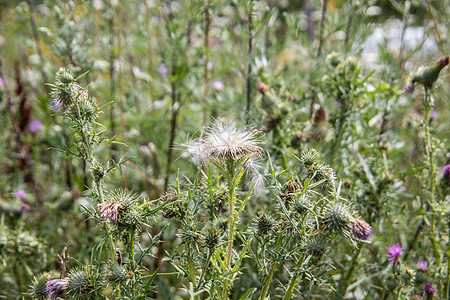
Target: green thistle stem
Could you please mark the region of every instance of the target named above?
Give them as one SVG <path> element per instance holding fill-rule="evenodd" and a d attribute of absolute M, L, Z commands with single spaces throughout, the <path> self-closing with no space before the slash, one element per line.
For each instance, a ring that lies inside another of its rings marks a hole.
<path fill-rule="evenodd" d="M 276 270 L 277 264 L 277 262 L 272 262 L 271 265 L 268 277 L 267 278 L 260 297 L 260 300 L 264 300 L 269 289 L 270 285 L 272 281 L 273 276 Z M 280 234 L 278 234 L 275 248 L 275 252 L 277 252 L 279 251 L 281 247 L 282 235 Z"/>
<path fill-rule="evenodd" d="M 135 228 L 133 227 L 133 228 L 128 230 L 129 237 L 128 242 L 127 249 L 129 257 L 131 271 L 133 272 L 132 284 L 133 286 L 133 296 L 135 296 L 135 292 L 137 289 L 137 281 L 135 277 L 136 266 L 135 261 Z"/>
<path fill-rule="evenodd" d="M 425 86 L 424 113 L 424 126 L 426 137 L 426 154 L 427 154 L 430 166 L 430 198 L 428 202 L 428 208 L 430 208 L 433 214 L 432 216 L 431 229 L 428 231 L 430 240 L 431 240 L 434 254 L 438 264 L 438 267 L 441 268 L 441 260 L 439 248 L 437 241 L 434 234 L 435 230 L 436 223 L 435 208 L 435 196 L 436 178 L 435 180 L 436 166 L 434 160 L 434 150 L 429 126 L 430 118 L 431 99 L 429 98 L 429 94 L 428 87 Z"/>
<path fill-rule="evenodd" d="M 357 251 L 353 256 L 350 265 L 350 267 L 343 278 L 339 288 L 336 292 L 336 299 L 338 298 L 342 298 L 344 297 L 348 287 L 350 279 L 352 278 L 357 262 L 357 260 L 361 252 L 362 247 L 361 243 L 357 249 Z"/>
<path fill-rule="evenodd" d="M 292 298 L 293 291 L 295 286 L 299 279 L 301 279 L 303 275 L 303 272 L 301 275 L 297 275 L 298 268 L 303 264 L 304 256 L 303 254 L 302 257 L 299 261 L 296 266 L 296 269 L 293 274 L 290 280 L 288 288 L 283 298 L 283 300 L 288 300 Z"/>

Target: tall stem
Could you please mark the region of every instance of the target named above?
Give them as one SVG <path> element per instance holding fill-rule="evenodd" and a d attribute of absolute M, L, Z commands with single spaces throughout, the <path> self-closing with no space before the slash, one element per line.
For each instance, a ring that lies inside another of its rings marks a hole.
<path fill-rule="evenodd" d="M 248 11 L 248 45 L 248 60 L 247 64 L 246 85 L 246 109 L 247 123 L 249 120 L 249 115 L 251 104 L 251 73 L 252 71 L 251 60 L 253 45 L 253 25 L 252 21 L 253 7 L 253 1 L 250 1 Z"/>
<path fill-rule="evenodd" d="M 272 281 L 273 276 L 276 270 L 277 264 L 275 261 L 271 263 L 271 265 L 268 276 L 267 275 L 266 281 L 264 285 L 263 290 L 260 297 L 260 300 L 264 300 L 268 292 L 270 285 Z M 278 234 L 276 243 L 275 250 L 277 252 L 279 251 L 281 247 L 282 235 L 280 234 Z"/>
<path fill-rule="evenodd" d="M 318 48 L 317 57 L 319 57 L 321 53 L 323 44 L 323 35 L 325 19 L 327 4 L 327 0 L 322 0 L 321 20 L 320 24 L 319 39 L 319 44 Z"/>

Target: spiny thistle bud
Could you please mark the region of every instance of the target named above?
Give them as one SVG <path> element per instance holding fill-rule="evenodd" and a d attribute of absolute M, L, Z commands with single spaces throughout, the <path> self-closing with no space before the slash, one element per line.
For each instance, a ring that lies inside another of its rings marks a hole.
<path fill-rule="evenodd" d="M 228 217 L 225 216 L 221 216 L 214 220 L 214 226 L 218 229 L 224 231 L 226 231 L 228 227 L 228 223 L 229 221 Z"/>
<path fill-rule="evenodd" d="M 198 243 L 200 238 L 200 234 L 192 229 L 193 228 L 184 229 L 183 227 L 177 235 L 181 238 L 182 242 L 182 243 L 190 245 Z"/>
<path fill-rule="evenodd" d="M 434 65 L 426 67 L 422 67 L 417 70 L 417 72 L 411 75 L 410 82 L 408 85 L 407 91 L 413 91 L 413 86 L 417 83 L 422 84 L 426 87 L 430 88 L 437 80 L 442 69 L 449 64 L 449 56 L 443 56 L 436 61 Z"/>
<path fill-rule="evenodd" d="M 310 200 L 305 196 L 307 195 L 301 195 L 295 199 L 293 206 L 293 211 L 299 215 L 303 215 L 307 213 L 310 209 Z"/>
<path fill-rule="evenodd" d="M 220 236 L 218 231 L 216 227 L 212 226 L 208 227 L 207 231 L 204 235 L 203 242 L 204 240 L 204 244 L 207 248 L 212 250 L 213 249 L 219 245 L 220 241 Z"/>
<path fill-rule="evenodd" d="M 416 285 L 420 285 L 419 286 L 427 282 L 428 278 L 427 274 L 423 272 L 416 272 L 415 275 L 414 281 Z"/>
<path fill-rule="evenodd" d="M 304 151 L 303 151 L 300 156 L 300 160 L 306 168 L 308 168 L 312 166 L 314 164 L 318 163 L 319 153 L 314 149 L 309 149 Z"/>
<path fill-rule="evenodd" d="M 308 122 L 305 128 L 304 129 L 304 133 L 306 137 L 308 142 L 312 145 L 319 145 L 323 143 L 331 140 L 333 131 L 334 131 L 332 127 L 328 122 L 324 121 L 320 122 Z"/>
<path fill-rule="evenodd" d="M 142 209 L 140 205 L 139 206 L 139 201 L 138 197 L 134 194 L 122 189 L 118 189 L 110 194 L 111 202 L 120 204 L 122 207 L 122 209 L 119 209 L 119 215 L 118 224 L 122 226 L 129 227 L 139 227 L 142 219 Z"/>
<path fill-rule="evenodd" d="M 275 229 L 275 223 L 273 219 L 269 216 L 268 216 L 263 213 L 262 213 L 259 218 L 258 217 L 256 222 L 257 228 L 257 230 L 258 234 L 263 235 L 265 235 L 269 233 L 273 230 Z"/>
<path fill-rule="evenodd" d="M 47 281 L 46 285 L 45 286 L 45 291 L 48 296 L 53 299 L 55 299 L 61 296 L 65 291 L 68 284 L 68 280 L 69 279 L 66 278 L 62 279 L 56 279 Z"/>
<path fill-rule="evenodd" d="M 331 67 L 337 67 L 342 61 L 342 60 L 339 53 L 335 52 L 331 52 L 333 53 L 328 54 L 325 60 L 326 64 Z"/>
<path fill-rule="evenodd" d="M 269 92 L 270 87 L 262 82 L 258 82 L 257 87 L 257 89 L 260 94 L 265 94 L 268 90 Z"/>
<path fill-rule="evenodd" d="M 307 175 L 308 177 L 317 181 L 325 180 L 331 183 L 334 179 L 334 172 L 332 168 L 331 168 L 327 165 L 320 163 L 316 163 L 308 168 L 308 173 Z"/>
<path fill-rule="evenodd" d="M 51 95 L 53 98 L 52 105 L 53 103 L 52 110 L 58 110 L 62 108 L 67 108 L 72 106 L 82 93 L 82 88 L 75 80 L 74 76 L 71 71 L 67 70 L 64 68 L 60 68 L 56 74 L 55 79 L 55 85 L 52 85 L 52 90 Z"/>
<path fill-rule="evenodd" d="M 92 164 L 91 168 L 90 168 L 94 178 L 94 181 L 99 182 L 100 180 L 104 178 L 105 174 L 105 170 L 103 166 L 100 163 L 96 162 Z"/>
<path fill-rule="evenodd" d="M 34 299 L 46 299 L 47 297 L 46 288 L 46 284 L 49 278 L 49 274 L 44 274 L 37 278 L 35 276 L 32 283 L 29 287 L 29 295 Z"/>
<path fill-rule="evenodd" d="M 362 219 L 359 218 L 352 221 L 350 226 L 350 230 L 353 237 L 359 240 L 366 240 L 370 238 L 372 234 L 372 228 L 367 222 Z"/>
<path fill-rule="evenodd" d="M 75 119 L 85 121 L 86 123 L 90 123 L 96 120 L 99 114 L 98 109 L 96 103 L 92 99 L 88 97 L 88 92 L 89 91 L 85 90 L 80 94 L 79 100 L 77 105 L 73 105 L 70 109 L 69 111 L 70 115 L 74 117 Z"/>
<path fill-rule="evenodd" d="M 395 290 L 398 286 L 399 284 L 397 280 L 394 276 L 390 275 L 391 276 L 386 277 L 384 281 L 384 284 L 386 288 L 388 291 Z"/>
<path fill-rule="evenodd" d="M 283 187 L 282 192 L 280 196 L 286 205 L 289 205 L 296 193 L 300 192 L 302 188 L 302 186 L 301 182 L 297 179 L 292 179 L 288 181 L 287 181 Z"/>
<path fill-rule="evenodd" d="M 185 215 L 185 211 L 180 204 L 181 203 L 170 204 L 178 200 L 177 193 L 175 190 L 172 189 L 167 191 L 163 194 L 161 202 L 162 201 L 164 203 L 168 202 L 169 205 L 165 207 L 162 211 L 163 218 L 164 217 L 170 219 L 175 217 L 178 219 L 182 219 Z"/>
<path fill-rule="evenodd" d="M 323 227 L 323 231 L 329 233 L 343 233 L 348 232 L 348 227 L 353 218 L 351 208 L 347 204 L 340 202 L 336 202 L 327 207 L 323 216 L 322 223 Z"/>
<path fill-rule="evenodd" d="M 109 285 L 114 287 L 115 286 L 120 285 L 125 283 L 128 277 L 128 271 L 126 267 L 114 264 L 111 264 L 109 267 L 108 273 L 106 276 L 107 281 Z"/>
<path fill-rule="evenodd" d="M 68 276 L 67 293 L 72 297 L 77 298 L 82 296 L 89 292 L 92 287 L 90 287 L 89 282 L 89 278 L 87 273 L 86 270 L 82 269 L 74 269 L 69 272 Z"/>
<path fill-rule="evenodd" d="M 314 237 L 310 237 L 303 242 L 303 248 L 305 248 L 307 252 L 307 254 L 315 256 L 318 256 L 319 260 L 325 252 L 326 250 L 326 242 L 324 238 L 323 237 L 313 236 Z"/>

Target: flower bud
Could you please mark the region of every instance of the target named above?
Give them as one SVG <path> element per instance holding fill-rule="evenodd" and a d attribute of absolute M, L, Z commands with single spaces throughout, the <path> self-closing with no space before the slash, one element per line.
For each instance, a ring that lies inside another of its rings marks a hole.
<path fill-rule="evenodd" d="M 268 90 L 269 92 L 270 87 L 262 82 L 258 82 L 257 87 L 257 89 L 259 93 L 264 95 Z"/>
<path fill-rule="evenodd" d="M 207 231 L 204 235 L 204 243 L 207 248 L 211 250 L 218 246 L 220 242 L 220 236 L 218 231 L 216 227 L 212 226 L 211 226 L 209 227 L 208 227 Z"/>
<path fill-rule="evenodd" d="M 106 275 L 107 281 L 109 285 L 114 287 L 118 285 L 123 284 L 125 283 L 128 277 L 128 272 L 127 270 L 124 266 L 113 264 L 112 263 L 109 267 L 108 274 Z"/>
<path fill-rule="evenodd" d="M 314 236 L 309 238 L 303 242 L 303 248 L 307 249 L 306 250 L 309 255 L 318 256 L 320 260 L 322 256 L 325 253 L 326 249 L 326 242 L 324 238 L 322 237 Z"/>
<path fill-rule="evenodd" d="M 263 212 L 258 219 L 257 222 L 257 230 L 258 234 L 263 235 L 265 235 L 271 232 L 275 227 L 275 223 L 273 219 L 269 216 L 266 216 Z"/>
<path fill-rule="evenodd" d="M 300 156 L 300 160 L 304 165 L 307 168 L 318 162 L 319 154 L 316 149 L 309 149 L 307 150 L 302 152 Z"/>
<path fill-rule="evenodd" d="M 336 202 L 327 208 L 323 216 L 322 223 L 324 232 L 331 233 L 343 233 L 348 231 L 348 227 L 353 218 L 352 213 L 350 208 L 347 204 L 340 202 Z"/>
<path fill-rule="evenodd" d="M 46 299 L 47 297 L 46 288 L 46 284 L 49 278 L 49 274 L 45 274 L 38 277 L 39 278 L 34 277 L 32 284 L 29 287 L 29 294 L 32 298 L 33 299 Z"/>
<path fill-rule="evenodd" d="M 87 293 L 88 293 L 91 288 L 89 285 L 89 280 L 88 275 L 86 271 L 82 269 L 74 269 L 70 271 L 68 275 L 67 292 L 70 296 L 74 298 L 78 298 L 81 297 Z"/>

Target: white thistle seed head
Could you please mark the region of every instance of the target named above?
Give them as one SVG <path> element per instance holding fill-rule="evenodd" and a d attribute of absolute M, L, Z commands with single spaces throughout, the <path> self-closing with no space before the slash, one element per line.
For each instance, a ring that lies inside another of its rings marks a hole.
<path fill-rule="evenodd" d="M 200 158 L 202 161 L 217 160 L 222 161 L 231 159 L 232 160 L 237 161 L 247 157 L 251 157 L 259 155 L 262 151 L 262 148 L 258 146 L 259 142 L 256 130 L 252 130 L 248 128 L 237 128 L 234 122 L 223 122 L 218 120 L 205 129 L 200 138 L 186 145 L 185 145 L 189 153 Z"/>

